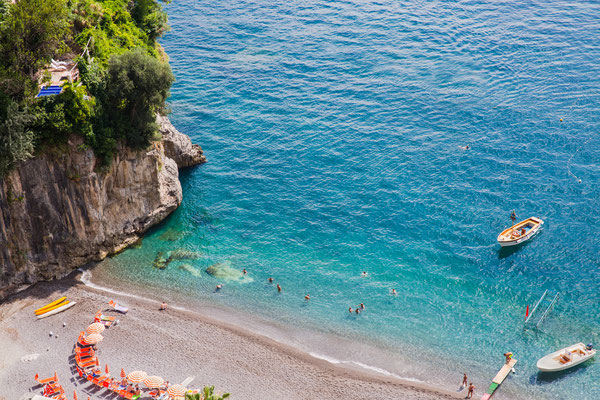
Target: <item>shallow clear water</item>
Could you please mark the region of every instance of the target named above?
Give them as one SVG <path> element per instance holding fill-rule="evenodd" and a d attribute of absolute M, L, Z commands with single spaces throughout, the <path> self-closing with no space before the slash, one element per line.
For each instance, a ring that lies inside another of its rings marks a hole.
<path fill-rule="evenodd" d="M 538 376 L 534 363 L 543 355 L 577 341 L 598 342 L 600 290 L 598 275 L 599 173 L 600 33 L 597 29 L 600 5 L 582 2 L 414 1 L 206 1 L 176 0 L 167 7 L 172 28 L 163 41 L 177 79 L 170 100 L 173 124 L 203 146 L 209 162 L 201 167 L 181 172 L 185 202 L 166 222 L 146 236 L 140 248 L 128 250 L 96 269 L 110 279 L 138 283 L 146 292 L 199 307 L 203 304 L 232 307 L 288 328 L 287 339 L 312 352 L 360 362 L 400 375 L 445 385 L 459 383 L 463 370 L 473 377 L 481 394 L 501 365 L 503 352 L 511 350 L 519 361 L 516 375 L 500 389 L 499 398 L 600 399 L 600 368 L 592 362 L 572 372 L 550 377 Z M 515 252 L 501 252 L 495 236 L 510 223 L 509 213 L 514 208 L 522 219 L 535 215 L 547 221 L 541 234 Z M 526 304 L 532 305 L 545 289 L 562 292 L 558 305 L 538 331 L 522 331 Z M 164 271 L 151 266 L 159 250 L 166 253 L 179 247 L 203 253 L 198 258 L 172 261 Z M 235 280 L 216 279 L 203 271 L 218 262 L 250 274 Z M 338 347 L 308 334 L 293 334 L 297 327 L 340 339 Z M 358 317 L 347 313 L 362 301 L 367 309 Z M 266 280 L 271 276 L 284 288 L 281 296 Z M 225 283 L 221 293 L 212 293 L 216 283 Z M 389 293 L 393 287 L 400 293 L 395 299 Z"/>

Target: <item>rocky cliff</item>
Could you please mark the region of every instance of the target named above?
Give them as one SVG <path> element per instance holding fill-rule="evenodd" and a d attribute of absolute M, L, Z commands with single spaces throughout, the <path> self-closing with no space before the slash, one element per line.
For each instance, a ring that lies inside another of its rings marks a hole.
<path fill-rule="evenodd" d="M 92 150 L 84 148 L 82 137 L 74 135 L 69 139 L 68 149 L 47 152 L 23 163 L 0 181 L 0 299 L 13 292 L 23 285 L 63 276 L 87 262 L 102 259 L 121 250 L 137 240 L 148 228 L 162 220 L 179 206 L 182 198 L 181 186 L 178 179 L 178 168 L 205 162 L 201 147 L 192 144 L 190 139 L 176 130 L 166 117 L 158 117 L 163 140 L 142 151 L 134 151 L 123 146 L 114 158 L 109 172 L 95 172 L 96 159 Z"/>

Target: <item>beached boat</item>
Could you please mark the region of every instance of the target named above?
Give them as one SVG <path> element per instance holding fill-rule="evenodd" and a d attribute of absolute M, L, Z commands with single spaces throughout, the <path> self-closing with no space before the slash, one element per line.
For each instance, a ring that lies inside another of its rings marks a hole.
<path fill-rule="evenodd" d="M 62 297 L 42 307 L 35 310 L 35 314 L 38 315 L 42 314 L 48 311 L 48 309 L 57 305 L 64 302 L 66 299 L 66 297 Z"/>
<path fill-rule="evenodd" d="M 67 301 L 66 303 L 62 303 L 59 307 L 45 313 L 41 315 L 38 315 L 37 318 L 40 319 L 45 318 L 49 316 L 54 315 L 63 311 L 75 305 L 77 303 L 75 302 L 69 302 Z"/>
<path fill-rule="evenodd" d="M 503 247 L 512 246 L 522 243 L 530 239 L 538 233 L 544 223 L 543 220 L 536 217 L 531 217 L 516 224 L 500 233 L 497 239 L 499 244 Z"/>
<path fill-rule="evenodd" d="M 578 343 L 571 346 L 561 349 L 542 358 L 537 362 L 537 366 L 540 371 L 549 372 L 562 371 L 580 364 L 594 357 L 596 350 L 584 345 L 583 343 Z"/>

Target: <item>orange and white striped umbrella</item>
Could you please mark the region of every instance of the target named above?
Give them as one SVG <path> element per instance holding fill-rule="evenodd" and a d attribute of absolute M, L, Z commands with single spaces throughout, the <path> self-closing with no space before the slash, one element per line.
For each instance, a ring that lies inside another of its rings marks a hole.
<path fill-rule="evenodd" d="M 178 384 L 174 384 L 176 385 L 171 386 L 167 389 L 167 393 L 172 397 L 183 397 L 187 391 L 187 388 L 182 385 Z"/>
<path fill-rule="evenodd" d="M 121 378 L 125 378 L 126 376 L 124 369 L 122 367 L 121 372 L 120 374 Z"/>
<path fill-rule="evenodd" d="M 91 334 L 97 334 L 101 333 L 105 330 L 105 326 L 101 323 L 95 322 L 97 323 L 93 323 L 86 328 L 86 332 L 88 335 Z"/>
<path fill-rule="evenodd" d="M 165 380 L 161 377 L 157 376 L 150 376 L 145 378 L 143 382 L 147 387 L 152 388 L 157 388 L 163 385 Z"/>
<path fill-rule="evenodd" d="M 95 333 L 96 334 L 91 334 L 85 337 L 84 337 L 83 341 L 88 344 L 96 344 L 103 340 L 103 336 L 99 334 Z"/>
<path fill-rule="evenodd" d="M 108 374 L 110 373 L 110 371 L 107 363 L 105 366 L 105 373 Z"/>
<path fill-rule="evenodd" d="M 79 400 L 78 399 L 76 391 L 74 391 L 73 399 L 75 400 Z"/>
<path fill-rule="evenodd" d="M 131 382 L 138 383 L 143 382 L 146 377 L 147 377 L 147 373 L 143 371 L 134 371 L 127 375 L 127 379 Z"/>

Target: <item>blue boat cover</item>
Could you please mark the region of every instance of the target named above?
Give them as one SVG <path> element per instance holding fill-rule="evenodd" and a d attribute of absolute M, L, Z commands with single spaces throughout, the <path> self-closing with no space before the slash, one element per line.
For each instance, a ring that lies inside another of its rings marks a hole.
<path fill-rule="evenodd" d="M 46 87 L 42 87 L 40 91 L 36 97 L 40 97 L 54 95 L 60 94 L 62 91 L 62 87 L 57 85 L 53 85 Z"/>

